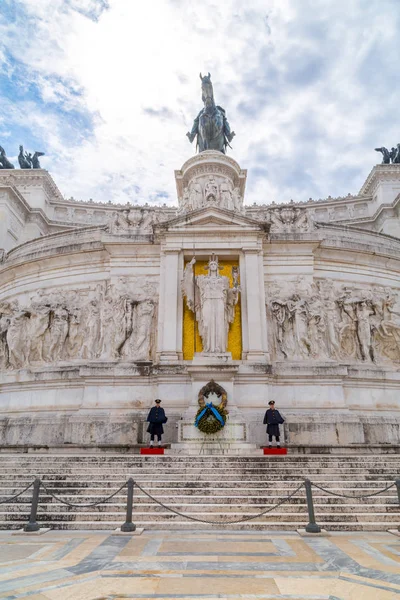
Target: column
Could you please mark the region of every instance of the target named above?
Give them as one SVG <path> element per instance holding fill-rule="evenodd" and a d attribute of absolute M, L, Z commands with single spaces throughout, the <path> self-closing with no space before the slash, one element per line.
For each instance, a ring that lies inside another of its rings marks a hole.
<path fill-rule="evenodd" d="M 158 349 L 160 361 L 175 361 L 179 359 L 177 351 L 178 349 L 177 337 L 179 329 L 177 320 L 178 316 L 178 304 L 181 300 L 180 292 L 179 271 L 179 250 L 167 250 L 164 251 L 164 255 L 161 266 L 162 271 L 161 292 L 159 312 L 158 333 Z"/>
<path fill-rule="evenodd" d="M 247 331 L 247 360 L 254 362 L 264 362 L 268 360 L 267 345 L 267 329 L 265 299 L 264 283 L 261 275 L 262 271 L 259 264 L 262 257 L 258 249 L 243 249 L 244 257 L 245 275 L 246 291 L 246 313 L 247 321 L 245 324 Z"/>

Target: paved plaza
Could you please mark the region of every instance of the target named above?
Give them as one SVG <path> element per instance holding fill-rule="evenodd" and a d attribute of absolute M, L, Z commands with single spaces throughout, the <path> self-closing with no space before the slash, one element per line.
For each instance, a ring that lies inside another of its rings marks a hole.
<path fill-rule="evenodd" d="M 9 531 L 0 532 L 0 598 L 11 600 L 25 598 L 32 600 L 115 600 L 124 598 L 191 599 L 235 598 L 309 600 L 361 600 L 385 600 L 400 598 L 400 537 L 384 532 L 334 533 L 326 537 L 302 537 L 295 532 L 277 532 L 215 531 L 145 531 L 139 536 L 116 535 L 103 531 L 51 531 L 42 535 L 15 535 Z"/>

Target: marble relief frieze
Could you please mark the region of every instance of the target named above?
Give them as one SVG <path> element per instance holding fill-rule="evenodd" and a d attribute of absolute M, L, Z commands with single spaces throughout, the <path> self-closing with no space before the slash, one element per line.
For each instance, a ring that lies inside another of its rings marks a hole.
<path fill-rule="evenodd" d="M 369 363 L 400 363 L 400 298 L 398 292 L 392 288 L 343 285 L 324 279 L 311 281 L 300 275 L 293 281 L 271 281 L 267 288 L 267 313 L 272 325 L 274 350 L 277 358 L 296 360 L 334 360 L 342 362 L 351 361 Z"/>
<path fill-rule="evenodd" d="M 84 361 L 98 359 L 108 361 L 151 361 L 154 349 L 157 285 L 142 278 L 121 278 L 114 282 L 104 281 L 91 288 L 75 290 L 53 289 L 40 290 L 30 297 L 29 301 L 13 300 L 0 302 L 0 364 L 3 369 L 20 369 L 28 366 L 69 361 Z"/>

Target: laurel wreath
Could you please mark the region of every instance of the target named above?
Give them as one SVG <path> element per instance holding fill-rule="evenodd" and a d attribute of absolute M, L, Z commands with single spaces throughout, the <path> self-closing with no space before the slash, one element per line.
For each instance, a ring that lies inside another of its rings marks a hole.
<path fill-rule="evenodd" d="M 197 428 L 203 433 L 209 435 L 214 434 L 220 431 L 224 428 L 226 422 L 226 418 L 228 413 L 222 405 L 215 406 L 213 403 L 214 410 L 215 408 L 221 416 L 223 420 L 223 424 L 217 419 L 215 417 L 210 409 L 208 409 L 199 422 Z M 204 408 L 200 408 L 197 413 L 195 420 L 199 416 L 203 409 Z"/>

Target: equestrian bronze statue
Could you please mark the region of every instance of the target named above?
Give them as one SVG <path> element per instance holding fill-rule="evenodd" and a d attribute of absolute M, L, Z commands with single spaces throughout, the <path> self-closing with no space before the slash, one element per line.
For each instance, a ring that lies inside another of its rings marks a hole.
<path fill-rule="evenodd" d="M 215 104 L 214 99 L 210 73 L 203 77 L 200 72 L 200 78 L 202 82 L 202 100 L 204 104 L 204 108 L 200 111 L 193 124 L 192 130 L 186 134 L 191 144 L 197 135 L 196 147 L 200 153 L 207 150 L 216 150 L 226 154 L 226 148 L 230 143 L 235 135 L 233 131 L 231 132 L 229 124 L 226 118 L 225 110 L 221 107 Z"/>

